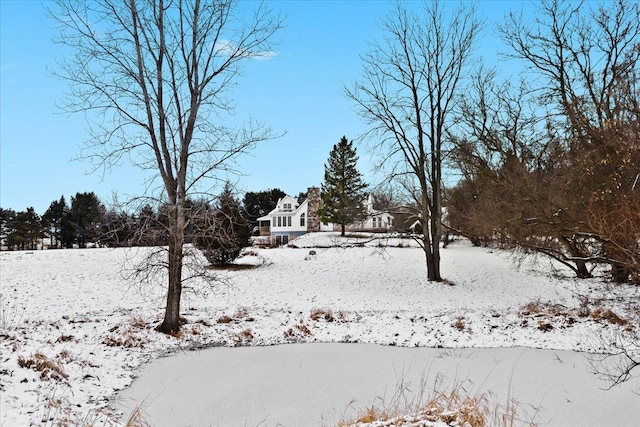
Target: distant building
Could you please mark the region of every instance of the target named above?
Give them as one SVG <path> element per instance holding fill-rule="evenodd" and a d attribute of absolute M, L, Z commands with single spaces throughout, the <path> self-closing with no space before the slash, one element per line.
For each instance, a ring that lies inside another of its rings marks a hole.
<path fill-rule="evenodd" d="M 294 238 L 310 232 L 329 231 L 339 231 L 339 225 L 321 223 L 317 213 L 320 205 L 320 188 L 309 186 L 306 199 L 300 203 L 293 197 L 287 195 L 278 200 L 276 207 L 266 215 L 258 219 L 259 232 L 260 236 L 269 236 L 273 245 L 285 245 Z M 348 231 L 386 232 L 392 228 L 394 216 L 387 212 L 373 210 L 373 198 L 369 196 L 367 204 L 367 219 L 347 226 Z"/>
<path fill-rule="evenodd" d="M 363 222 L 355 223 L 347 227 L 347 230 L 352 231 L 363 231 L 384 232 L 391 231 L 394 226 L 394 215 L 387 211 L 374 210 L 373 205 L 373 196 L 369 194 L 366 207 L 367 217 Z"/>

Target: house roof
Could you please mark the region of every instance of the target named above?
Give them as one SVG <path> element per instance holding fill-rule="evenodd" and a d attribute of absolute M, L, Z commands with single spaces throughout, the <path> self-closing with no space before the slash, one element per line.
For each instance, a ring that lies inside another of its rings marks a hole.
<path fill-rule="evenodd" d="M 298 213 L 302 210 L 306 211 L 308 203 L 309 202 L 305 199 L 302 203 L 298 204 L 297 199 L 293 197 L 286 195 L 278 200 L 276 207 L 266 215 L 262 217 L 258 218 L 258 221 L 263 221 L 270 220 L 274 216 L 278 215 L 287 214 L 294 215 Z M 291 205 L 291 210 L 285 210 L 283 205 L 288 203 L 292 204 Z"/>

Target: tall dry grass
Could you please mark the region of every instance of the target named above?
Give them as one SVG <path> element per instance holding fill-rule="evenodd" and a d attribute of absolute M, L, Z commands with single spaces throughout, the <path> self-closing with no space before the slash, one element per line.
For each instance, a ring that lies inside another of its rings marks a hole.
<path fill-rule="evenodd" d="M 337 427 L 385 427 L 405 425 L 418 426 L 430 426 L 436 423 L 444 423 L 450 426 L 481 427 L 499 427 L 536 426 L 535 418 L 539 409 L 534 407 L 527 408 L 515 399 L 508 397 L 504 403 L 497 402 L 497 397 L 492 391 L 479 391 L 471 383 L 455 382 L 448 388 L 442 376 L 437 376 L 432 388 L 428 390 L 423 380 L 413 400 L 406 401 L 408 386 L 402 380 L 397 386 L 395 394 L 389 402 L 383 402 L 367 407 L 356 417 L 338 422 Z"/>

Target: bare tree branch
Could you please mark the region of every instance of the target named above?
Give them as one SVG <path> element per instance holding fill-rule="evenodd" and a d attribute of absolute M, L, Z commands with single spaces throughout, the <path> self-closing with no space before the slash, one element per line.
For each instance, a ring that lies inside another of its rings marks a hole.
<path fill-rule="evenodd" d="M 58 0 L 51 14 L 60 26 L 59 42 L 71 48 L 73 56 L 61 63 L 55 73 L 70 84 L 70 93 L 63 107 L 66 112 L 86 112 L 91 133 L 86 146 L 86 156 L 94 162 L 96 168 L 109 168 L 130 157 L 135 165 L 153 172 L 150 180 L 160 177 L 168 208 L 168 257 L 169 279 L 165 320 L 159 329 L 170 334 L 179 330 L 179 306 L 182 283 L 183 245 L 185 238 L 185 205 L 188 194 L 202 187 L 207 179 L 217 180 L 217 173 L 231 171 L 229 164 L 237 156 L 248 151 L 257 143 L 275 137 L 270 129 L 253 123 L 243 130 L 233 130 L 222 124 L 225 115 L 233 112 L 233 104 L 227 96 L 243 61 L 272 52 L 274 34 L 282 27 L 282 18 L 272 14 L 264 4 L 259 4 L 248 19 L 242 3 L 233 0 L 202 1 L 198 0 L 106 0 L 99 2 Z"/>
<path fill-rule="evenodd" d="M 442 162 L 448 127 L 452 125 L 451 111 L 460 93 L 464 70 L 468 68 L 473 46 L 480 30 L 480 21 L 475 18 L 475 9 L 462 6 L 452 11 L 441 1 L 425 3 L 423 13 L 413 12 L 400 2 L 383 23 L 385 41 L 373 45 L 371 51 L 362 57 L 363 71 L 361 79 L 350 88 L 344 87 L 345 95 L 354 102 L 361 117 L 370 127 L 368 135 L 376 151 L 387 153 L 383 158 L 385 162 L 393 158 L 401 164 L 399 171 L 410 172 L 419 190 L 417 200 L 420 207 L 423 240 L 421 244 L 425 252 L 429 280 L 441 281 L 439 246 L 441 238 L 442 200 Z"/>

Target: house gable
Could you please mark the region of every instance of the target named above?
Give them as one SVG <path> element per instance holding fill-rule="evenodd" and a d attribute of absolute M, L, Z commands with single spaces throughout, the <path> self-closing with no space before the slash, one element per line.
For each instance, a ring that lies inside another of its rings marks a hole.
<path fill-rule="evenodd" d="M 296 199 L 290 196 L 285 196 L 278 200 L 275 208 L 268 214 L 258 219 L 262 235 L 270 235 L 275 242 L 286 242 L 290 239 L 306 233 L 307 231 L 308 205 L 308 201 L 306 200 L 299 204 Z M 283 239 L 286 235 L 286 240 Z"/>

